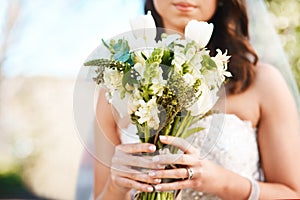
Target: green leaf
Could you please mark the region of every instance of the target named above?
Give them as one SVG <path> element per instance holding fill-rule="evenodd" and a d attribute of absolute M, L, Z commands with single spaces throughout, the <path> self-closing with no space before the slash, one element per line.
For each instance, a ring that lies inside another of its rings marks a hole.
<path fill-rule="evenodd" d="M 105 39 L 101 39 L 102 42 L 105 47 L 110 50 L 110 51 L 113 55 L 115 53 L 113 49 L 114 48 L 110 48 L 112 47 L 108 45 L 104 40 Z"/>
<path fill-rule="evenodd" d="M 187 138 L 193 134 L 201 131 L 205 129 L 206 128 L 200 127 L 194 127 L 196 128 L 192 128 L 188 130 L 180 136 L 183 138 Z"/>
<path fill-rule="evenodd" d="M 162 57 L 162 62 L 160 63 L 168 66 L 170 66 L 172 61 L 171 54 L 169 49 L 165 49 Z"/>
<path fill-rule="evenodd" d="M 127 83 L 129 86 L 133 86 L 134 84 L 138 84 L 137 76 L 134 74 L 138 74 L 138 72 L 133 69 L 130 69 L 126 74 L 125 72 L 122 80 L 122 86 L 126 89 L 124 90 L 128 90 L 126 88 Z"/>
<path fill-rule="evenodd" d="M 102 66 L 102 65 L 106 67 L 106 66 L 110 64 L 111 61 L 108 59 L 93 59 L 95 60 L 91 60 L 84 63 L 84 66 Z"/>
<path fill-rule="evenodd" d="M 203 55 L 202 57 L 203 59 L 201 63 L 202 65 L 202 67 L 207 68 L 205 69 L 209 70 L 217 69 L 217 67 L 216 63 L 212 60 L 210 56 L 206 55 Z"/>

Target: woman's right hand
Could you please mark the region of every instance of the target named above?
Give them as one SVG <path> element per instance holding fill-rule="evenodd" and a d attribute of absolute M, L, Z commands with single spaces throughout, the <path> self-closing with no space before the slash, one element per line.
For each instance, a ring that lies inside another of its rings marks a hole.
<path fill-rule="evenodd" d="M 147 143 L 140 143 L 136 144 L 121 144 L 116 146 L 114 156 L 112 157 L 111 172 L 111 179 L 114 185 L 118 187 L 118 189 L 128 192 L 131 189 L 135 189 L 139 191 L 146 192 L 153 192 L 153 185 L 161 183 L 161 179 L 151 178 L 148 174 L 149 171 L 155 169 L 164 169 L 165 166 L 156 164 L 152 162 L 152 156 L 142 156 L 141 153 L 153 153 L 156 149 L 155 145 Z"/>

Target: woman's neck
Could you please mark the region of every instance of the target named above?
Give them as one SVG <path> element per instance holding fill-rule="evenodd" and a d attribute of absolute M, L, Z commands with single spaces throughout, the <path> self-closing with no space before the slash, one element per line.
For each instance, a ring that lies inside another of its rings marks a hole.
<path fill-rule="evenodd" d="M 165 31 L 167 34 L 171 34 L 175 32 L 176 33 L 184 34 L 184 27 L 177 26 L 169 23 L 165 21 L 163 21 L 163 26 L 164 24 Z"/>

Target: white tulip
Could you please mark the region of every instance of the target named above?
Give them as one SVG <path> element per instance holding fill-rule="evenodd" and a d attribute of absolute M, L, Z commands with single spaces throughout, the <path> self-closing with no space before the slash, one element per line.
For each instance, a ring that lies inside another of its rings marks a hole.
<path fill-rule="evenodd" d="M 143 15 L 136 18 L 130 21 L 131 28 L 133 31 L 134 36 L 137 38 L 142 38 L 145 40 L 154 40 L 156 36 L 156 27 L 155 22 L 152 16 L 150 11 L 148 11 L 147 15 Z"/>
<path fill-rule="evenodd" d="M 214 27 L 212 23 L 203 22 L 203 21 L 202 21 L 193 20 L 189 21 L 185 28 L 185 38 L 190 39 L 195 41 L 200 48 L 204 48 L 208 43 L 211 37 L 213 31 L 213 27 Z"/>

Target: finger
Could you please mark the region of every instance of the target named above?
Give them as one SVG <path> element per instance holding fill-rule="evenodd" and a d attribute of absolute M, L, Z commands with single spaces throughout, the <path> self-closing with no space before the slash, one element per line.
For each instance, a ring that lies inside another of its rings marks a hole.
<path fill-rule="evenodd" d="M 200 181 L 190 180 L 181 180 L 183 181 L 178 181 L 167 183 L 162 183 L 155 186 L 156 190 L 159 191 L 165 191 L 178 190 L 188 188 L 194 188 L 196 185 L 198 189 L 202 183 Z"/>
<path fill-rule="evenodd" d="M 131 189 L 135 189 L 144 192 L 151 192 L 153 191 L 153 187 L 150 185 L 138 182 L 124 177 L 114 176 L 116 177 L 113 177 L 114 182 L 120 186 L 123 187 Z"/>
<path fill-rule="evenodd" d="M 152 159 L 153 163 L 163 165 L 177 164 L 190 166 L 193 165 L 201 165 L 201 161 L 196 157 L 188 154 L 168 154 L 166 155 L 158 155 L 153 157 Z"/>
<path fill-rule="evenodd" d="M 188 177 L 188 173 L 186 168 L 180 168 L 176 169 L 160 170 L 153 170 L 149 172 L 148 171 L 148 175 L 154 179 L 157 178 L 161 179 L 166 178 L 183 179 Z"/>
<path fill-rule="evenodd" d="M 146 143 L 136 143 L 132 144 L 121 144 L 116 147 L 116 151 L 121 151 L 127 153 L 133 154 L 138 153 L 147 152 L 152 153 L 150 152 L 155 152 L 156 148 L 156 146 L 152 144 Z"/>
<path fill-rule="evenodd" d="M 118 166 L 117 168 L 113 169 L 111 169 L 111 173 L 118 176 L 128 178 L 133 180 L 142 182 L 152 184 L 157 184 L 161 182 L 161 179 L 155 178 L 150 177 L 146 171 L 144 172 L 132 169 L 128 167 L 124 166 Z"/>
<path fill-rule="evenodd" d="M 165 178 L 174 179 L 184 179 L 189 177 L 188 169 L 186 168 L 175 168 L 177 169 L 159 170 L 152 170 L 148 172 L 148 175 L 154 179 L 156 178 L 161 179 Z M 195 168 L 190 167 L 191 170 L 192 168 L 193 174 L 193 179 L 197 179 L 201 178 L 203 173 L 203 169 L 200 167 L 193 167 Z"/>
<path fill-rule="evenodd" d="M 182 138 L 169 136 L 159 136 L 162 143 L 171 145 L 177 147 L 185 153 L 188 154 L 198 153 L 198 151 L 188 142 Z"/>
<path fill-rule="evenodd" d="M 115 154 L 113 158 L 112 159 L 112 166 L 117 166 L 124 165 L 128 166 L 137 167 L 148 169 L 164 169 L 165 166 L 158 163 L 156 163 L 152 161 L 152 157 L 142 156 L 138 156 L 126 154 Z"/>

